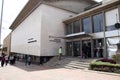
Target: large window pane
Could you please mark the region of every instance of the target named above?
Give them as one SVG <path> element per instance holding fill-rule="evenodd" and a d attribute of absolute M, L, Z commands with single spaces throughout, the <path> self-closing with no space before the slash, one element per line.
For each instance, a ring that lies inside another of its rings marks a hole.
<path fill-rule="evenodd" d="M 66 55 L 68 56 L 72 56 L 72 42 L 66 42 L 66 53 L 67 51 Z"/>
<path fill-rule="evenodd" d="M 80 32 L 80 21 L 75 21 L 73 27 L 73 32 L 76 33 Z"/>
<path fill-rule="evenodd" d="M 93 31 L 96 32 L 102 32 L 103 30 L 103 15 L 101 14 L 96 14 L 98 15 L 93 16 Z"/>
<path fill-rule="evenodd" d="M 106 24 L 106 31 L 116 30 L 114 29 L 116 29 L 114 25 L 115 23 L 119 22 L 119 18 L 118 9 L 114 9 L 109 11 L 108 10 L 105 14 Z"/>
<path fill-rule="evenodd" d="M 106 40 L 107 44 L 107 48 L 108 56 L 110 58 L 112 58 L 112 56 L 116 54 L 116 52 L 118 49 L 117 43 L 118 45 L 119 43 L 120 38 L 118 37 L 112 37 L 114 38 L 108 38 L 106 39 L 107 41 Z"/>
<path fill-rule="evenodd" d="M 75 57 L 80 56 L 80 41 L 74 41 L 73 44 L 73 54 Z"/>
<path fill-rule="evenodd" d="M 72 23 L 68 24 L 66 26 L 66 34 L 69 35 L 67 34 L 72 34 Z"/>
<path fill-rule="evenodd" d="M 97 39 L 93 40 L 94 42 L 93 46 L 94 52 L 94 57 L 101 58 L 99 57 L 103 57 L 103 45 L 104 47 L 103 43 L 104 45 L 104 40 L 102 39 Z"/>
<path fill-rule="evenodd" d="M 91 21 L 90 17 L 83 19 L 82 22 L 82 31 L 88 33 L 92 32 L 91 31 Z"/>

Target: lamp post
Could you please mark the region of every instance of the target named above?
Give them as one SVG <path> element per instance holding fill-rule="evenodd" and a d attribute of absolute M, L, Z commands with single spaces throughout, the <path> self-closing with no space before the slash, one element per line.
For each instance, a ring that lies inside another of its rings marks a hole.
<path fill-rule="evenodd" d="M 0 45 L 1 43 L 1 32 L 2 24 L 3 12 L 3 8 L 4 0 L 1 0 L 1 7 L 0 20 Z"/>

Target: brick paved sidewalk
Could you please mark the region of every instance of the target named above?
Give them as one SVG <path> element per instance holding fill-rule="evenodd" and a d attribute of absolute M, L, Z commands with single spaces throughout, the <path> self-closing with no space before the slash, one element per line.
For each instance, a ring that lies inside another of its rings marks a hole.
<path fill-rule="evenodd" d="M 43 66 L 37 65 L 26 66 L 22 63 L 20 62 L 16 62 L 18 63 L 14 66 L 9 65 L 5 67 L 0 67 L 0 80 L 120 80 L 120 75 L 114 75 L 101 73 L 92 71 L 86 71 L 80 70 L 76 69 L 78 70 L 73 70 L 61 68 L 58 68 L 54 69 Z"/>

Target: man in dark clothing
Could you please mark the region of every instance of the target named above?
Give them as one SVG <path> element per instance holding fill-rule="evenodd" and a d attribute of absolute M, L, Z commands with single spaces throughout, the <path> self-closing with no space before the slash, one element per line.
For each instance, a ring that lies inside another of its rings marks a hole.
<path fill-rule="evenodd" d="M 3 54 L 1 61 L 1 67 L 3 67 L 5 62 L 5 56 Z"/>

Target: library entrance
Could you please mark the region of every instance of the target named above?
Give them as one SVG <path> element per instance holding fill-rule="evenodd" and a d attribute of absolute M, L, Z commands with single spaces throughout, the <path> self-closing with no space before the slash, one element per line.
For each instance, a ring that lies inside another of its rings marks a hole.
<path fill-rule="evenodd" d="M 67 54 L 65 55 L 70 56 L 76 57 L 80 56 L 82 58 L 91 58 L 91 41 L 89 40 L 81 40 L 83 41 L 80 40 L 78 41 L 76 41 L 66 42 L 66 52 Z"/>
<path fill-rule="evenodd" d="M 80 46 L 80 41 L 75 41 L 71 42 L 66 42 L 66 48 L 67 56 L 71 56 L 76 57 L 81 56 L 81 52 L 80 48 L 81 44 Z"/>
<path fill-rule="evenodd" d="M 89 40 L 83 40 L 82 43 L 82 52 L 81 55 L 82 53 L 82 58 L 91 58 L 91 41 Z"/>

